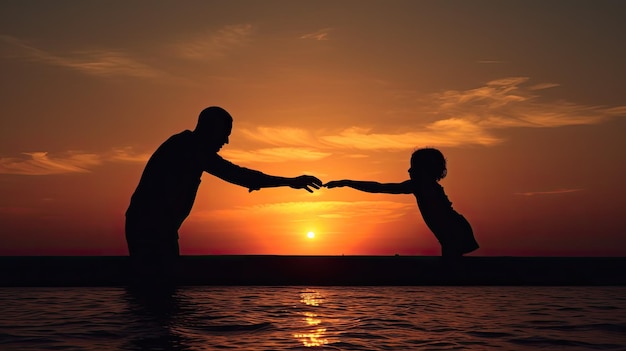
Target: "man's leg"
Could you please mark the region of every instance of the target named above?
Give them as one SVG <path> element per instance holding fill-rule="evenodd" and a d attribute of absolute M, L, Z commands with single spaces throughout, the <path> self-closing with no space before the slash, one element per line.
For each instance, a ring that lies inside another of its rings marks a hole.
<path fill-rule="evenodd" d="M 163 233 L 140 233 L 127 231 L 126 236 L 130 256 L 131 270 L 131 284 L 147 285 L 162 284 L 170 284 L 174 282 L 177 274 L 177 268 L 179 257 L 178 235 L 175 233 L 168 235 L 163 235 Z"/>

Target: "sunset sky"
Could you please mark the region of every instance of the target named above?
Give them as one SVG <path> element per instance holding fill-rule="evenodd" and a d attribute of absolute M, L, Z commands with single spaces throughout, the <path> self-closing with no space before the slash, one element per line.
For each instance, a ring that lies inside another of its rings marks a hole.
<path fill-rule="evenodd" d="M 234 116 L 233 134 L 219 155 L 239 165 L 280 176 L 315 175 L 325 182 L 343 178 L 397 183 L 408 179 L 409 157 L 417 147 L 438 147 L 448 159 L 448 176 L 440 182 L 456 210 L 469 219 L 481 248 L 471 255 L 626 256 L 626 1 L 242 1 L 1 1 L 0 13 L 0 255 L 127 255 L 123 216 L 149 155 L 171 135 L 194 127 L 200 110 L 210 105 L 222 106 Z M 283 187 L 251 192 L 204 173 L 194 209 L 180 231 L 181 254 L 378 255 L 439 255 L 439 244 L 423 222 L 413 195 L 368 194 L 347 188 L 319 190 L 313 193 Z"/>

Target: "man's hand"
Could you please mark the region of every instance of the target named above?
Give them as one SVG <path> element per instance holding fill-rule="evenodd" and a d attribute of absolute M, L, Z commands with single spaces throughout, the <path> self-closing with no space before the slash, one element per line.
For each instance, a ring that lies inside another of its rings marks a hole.
<path fill-rule="evenodd" d="M 310 188 L 319 189 L 322 185 L 322 181 L 314 176 L 305 175 L 301 175 L 292 179 L 289 185 L 291 188 L 298 189 L 304 189 L 311 193 L 314 191 Z"/>
<path fill-rule="evenodd" d="M 325 184 L 324 183 L 324 187 L 331 188 L 342 187 L 347 186 L 346 181 L 344 180 L 337 180 L 333 181 L 330 181 Z"/>

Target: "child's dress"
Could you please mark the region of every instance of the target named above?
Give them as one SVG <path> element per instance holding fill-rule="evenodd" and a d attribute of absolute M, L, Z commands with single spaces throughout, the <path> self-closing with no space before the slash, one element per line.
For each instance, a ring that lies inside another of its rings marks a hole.
<path fill-rule="evenodd" d="M 460 256 L 478 249 L 479 245 L 475 239 L 471 226 L 466 219 L 452 208 L 452 204 L 448 199 L 442 186 L 435 181 L 429 182 L 413 182 L 413 193 L 416 198 L 419 210 L 427 226 L 431 230 L 442 246 L 442 256 Z"/>

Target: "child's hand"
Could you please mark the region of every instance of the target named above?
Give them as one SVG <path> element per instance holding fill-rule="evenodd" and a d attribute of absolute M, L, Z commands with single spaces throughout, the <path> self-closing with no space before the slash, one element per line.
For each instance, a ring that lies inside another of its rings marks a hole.
<path fill-rule="evenodd" d="M 335 181 L 330 181 L 323 185 L 324 187 L 328 188 L 343 187 L 347 185 L 345 180 L 339 180 Z"/>

